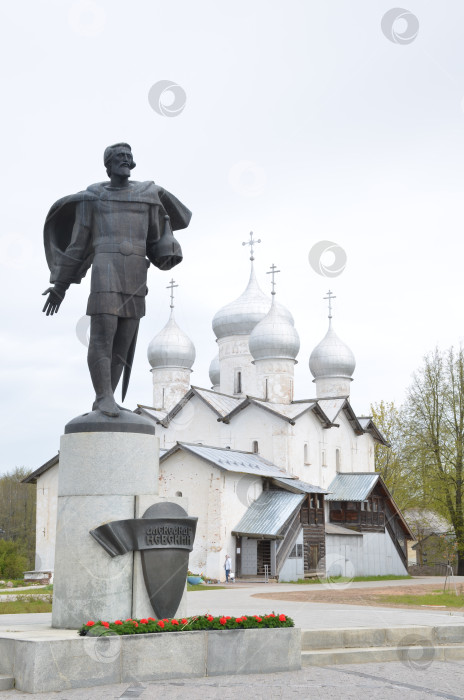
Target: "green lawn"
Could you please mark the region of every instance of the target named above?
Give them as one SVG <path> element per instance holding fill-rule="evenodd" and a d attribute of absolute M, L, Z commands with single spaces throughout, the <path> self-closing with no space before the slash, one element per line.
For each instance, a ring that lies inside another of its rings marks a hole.
<path fill-rule="evenodd" d="M 187 583 L 187 591 L 199 591 L 212 590 L 223 589 L 226 587 L 222 586 L 206 585 L 202 584 L 194 585 Z"/>
<path fill-rule="evenodd" d="M 5 614 L 38 613 L 52 612 L 52 607 L 51 600 L 40 600 L 34 598 L 31 600 L 20 599 L 22 600 L 0 602 L 0 615 Z"/>
<path fill-rule="evenodd" d="M 453 592 L 448 591 L 444 593 L 441 591 L 419 595 L 395 595 L 381 596 L 381 600 L 391 603 L 412 605 L 421 606 L 441 606 L 459 608 L 464 607 L 464 594 L 457 595 Z"/>
<path fill-rule="evenodd" d="M 33 596 L 46 595 L 52 593 L 53 589 L 53 585 L 47 585 L 42 588 L 36 587 L 30 590 L 23 590 L 19 591 L 12 589 L 0 589 L 0 596 L 7 595 L 12 595 L 19 596 L 17 595 Z"/>
<path fill-rule="evenodd" d="M 401 580 L 410 579 L 413 577 L 408 575 L 406 576 L 385 575 L 383 576 L 369 576 L 349 578 L 345 577 L 335 577 L 328 579 L 320 579 L 316 578 L 306 579 L 300 579 L 296 581 L 286 582 L 284 583 L 301 584 L 306 584 L 310 585 L 328 583 L 345 583 L 353 581 L 355 582 L 372 581 Z"/>

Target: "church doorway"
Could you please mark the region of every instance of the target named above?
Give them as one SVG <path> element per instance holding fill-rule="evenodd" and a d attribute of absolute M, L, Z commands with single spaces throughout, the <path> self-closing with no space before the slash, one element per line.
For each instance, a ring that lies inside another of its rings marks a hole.
<path fill-rule="evenodd" d="M 268 538 L 267 540 L 258 540 L 257 545 L 257 574 L 264 576 L 265 574 L 265 567 L 267 564 L 267 570 L 268 576 L 271 572 L 271 542 Z"/>

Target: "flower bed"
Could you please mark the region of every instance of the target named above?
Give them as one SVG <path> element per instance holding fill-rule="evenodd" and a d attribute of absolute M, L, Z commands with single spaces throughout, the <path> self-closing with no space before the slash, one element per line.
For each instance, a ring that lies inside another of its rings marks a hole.
<path fill-rule="evenodd" d="M 176 618 L 159 620 L 152 618 L 117 620 L 113 622 L 103 621 L 89 621 L 83 625 L 78 632 L 80 636 L 98 636 L 142 634 L 168 632 L 195 631 L 222 630 L 275 628 L 295 627 L 293 619 L 283 614 L 270 613 L 265 615 L 220 616 L 214 617 L 209 614 L 187 618 Z"/>

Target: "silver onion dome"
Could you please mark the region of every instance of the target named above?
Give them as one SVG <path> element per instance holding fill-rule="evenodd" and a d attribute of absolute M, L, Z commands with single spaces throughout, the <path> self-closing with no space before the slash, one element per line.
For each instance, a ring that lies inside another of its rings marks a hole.
<path fill-rule="evenodd" d="M 209 371 L 209 376 L 212 386 L 218 386 L 220 383 L 220 371 L 219 354 L 217 354 L 213 359 L 210 364 Z"/>
<path fill-rule="evenodd" d="M 240 297 L 225 306 L 218 311 L 213 318 L 212 325 L 215 336 L 219 339 L 235 335 L 249 335 L 257 324 L 265 317 L 269 310 L 271 303 L 269 298 L 260 288 L 257 281 L 253 266 L 252 264 L 250 278 L 247 287 Z M 293 317 L 289 311 L 279 304 L 276 305 L 281 309 L 281 314 L 286 315 L 289 322 L 293 325 Z"/>
<path fill-rule="evenodd" d="M 265 318 L 257 324 L 251 333 L 249 341 L 249 348 L 254 360 L 271 359 L 290 359 L 295 360 L 300 347 L 300 342 L 298 334 L 293 324 L 293 319 L 289 311 L 275 300 L 274 296 L 271 307 Z"/>
<path fill-rule="evenodd" d="M 340 339 L 330 325 L 327 333 L 320 343 L 315 347 L 311 354 L 309 361 L 309 367 L 311 372 L 315 379 L 327 377 L 338 377 L 351 378 L 355 369 L 356 363 L 354 355 L 350 348 Z"/>
<path fill-rule="evenodd" d="M 164 328 L 153 338 L 148 347 L 147 355 L 149 362 L 153 369 L 164 368 L 184 368 L 191 369 L 195 360 L 196 354 L 195 348 L 189 337 L 180 329 L 175 320 L 173 311 L 171 310 L 170 318 Z"/>

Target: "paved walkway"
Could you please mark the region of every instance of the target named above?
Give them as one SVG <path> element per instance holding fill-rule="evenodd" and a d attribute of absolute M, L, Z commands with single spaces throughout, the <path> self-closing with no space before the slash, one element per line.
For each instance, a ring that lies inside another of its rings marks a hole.
<path fill-rule="evenodd" d="M 136 698 L 147 700 L 161 697 L 166 700 L 188 696 L 189 700 L 229 699 L 247 696 L 263 700 L 317 697 L 343 700 L 358 699 L 361 694 L 381 700 L 429 700 L 433 698 L 445 698 L 449 700 L 464 700 L 464 661 L 422 663 L 416 662 L 353 665 L 319 668 L 311 667 L 289 673 L 222 676 L 217 678 L 183 679 L 135 684 L 122 684 L 39 694 L 34 696 L 43 700 L 102 700 Z M 255 593 L 307 590 L 308 586 L 299 586 L 288 584 L 251 584 L 246 587 L 232 584 L 223 590 L 209 590 L 188 593 L 188 615 L 201 614 L 208 611 L 214 614 L 247 614 L 283 611 L 294 618 L 297 626 L 308 629 L 326 628 L 464 624 L 464 610 L 450 613 L 442 610 L 407 610 L 317 603 L 263 600 L 254 597 Z M 48 629 L 47 634 L 52 635 L 50 614 L 0 616 L 0 633 L 15 631 L 28 632 L 32 636 Z M 411 580 L 353 583 L 350 587 L 365 588 L 405 585 L 411 585 Z M 33 696 L 13 690 L 0 692 L 0 700 L 30 700 Z M 436 583 L 438 588 L 443 585 L 443 577 L 414 579 L 414 585 Z M 464 577 L 456 579 L 458 586 L 464 584 Z"/>
<path fill-rule="evenodd" d="M 138 698 L 140 700 L 228 700 L 238 700 L 242 698 L 254 698 L 258 700 L 289 700 L 315 698 L 326 700 L 357 700 L 361 697 L 383 700 L 430 700 L 437 699 L 464 700 L 464 661 L 458 662 L 435 662 L 426 668 L 416 668 L 408 664 L 397 663 L 352 665 L 320 668 L 307 668 L 294 672 L 259 675 L 253 674 L 167 681 L 111 685 L 32 695 L 13 690 L 0 692 L 1 700 L 103 700 Z"/>
<path fill-rule="evenodd" d="M 296 625 L 304 629 L 346 628 L 351 627 L 381 627 L 392 626 L 464 624 L 464 611 L 448 611 L 444 609 L 413 609 L 409 610 L 396 608 L 272 600 L 267 600 L 254 597 L 257 593 L 265 593 L 308 590 L 309 585 L 277 584 L 251 584 L 247 586 L 229 584 L 226 588 L 219 590 L 209 590 L 189 592 L 187 596 L 188 615 L 210 613 L 214 615 L 227 614 L 263 614 L 274 611 L 284 612 L 294 619 Z M 49 630 L 51 635 L 51 612 L 22 615 L 0 615 L 0 632 Z M 436 584 L 438 588 L 443 587 L 444 577 L 424 577 L 412 579 L 375 582 L 360 582 L 348 584 L 350 588 L 371 589 L 378 587 L 429 584 Z M 314 584 L 318 591 L 327 588 L 342 590 L 346 584 Z M 454 577 L 458 587 L 464 585 L 464 577 Z"/>

